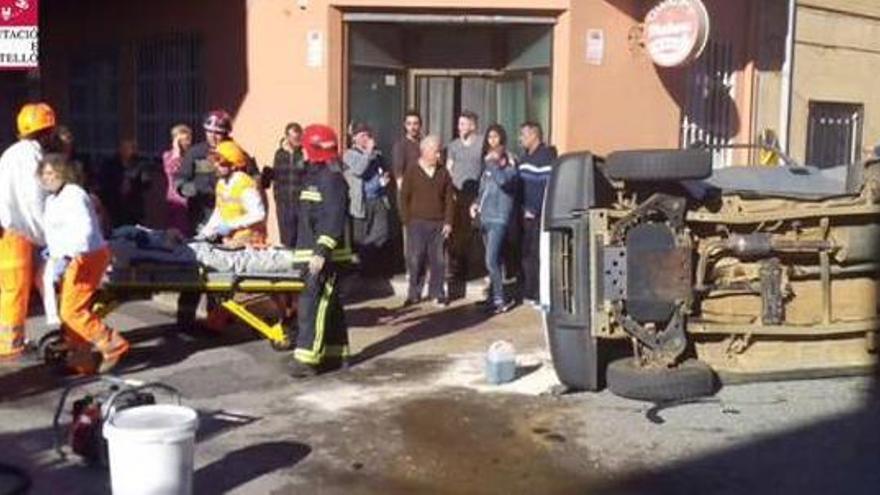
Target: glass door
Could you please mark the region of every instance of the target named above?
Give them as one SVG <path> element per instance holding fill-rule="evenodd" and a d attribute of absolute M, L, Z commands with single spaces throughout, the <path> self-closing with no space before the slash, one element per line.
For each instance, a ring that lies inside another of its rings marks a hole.
<path fill-rule="evenodd" d="M 366 122 L 376 134 L 377 144 L 383 155 L 390 158 L 393 143 L 399 137 L 404 110 L 405 73 L 399 70 L 391 69 L 363 67 L 352 67 L 350 73 L 349 102 L 349 122 Z"/>
<path fill-rule="evenodd" d="M 512 145 L 515 141 L 519 126 L 526 121 L 534 121 L 540 123 L 545 131 L 545 135 L 549 134 L 550 112 L 550 75 L 539 71 L 519 71 L 506 73 L 495 71 L 450 71 L 412 70 L 409 79 L 410 105 L 419 111 L 424 121 L 424 132 L 438 135 L 447 143 L 456 137 L 457 116 L 465 109 L 475 112 L 479 117 L 479 128 L 481 132 L 494 123 L 500 123 L 507 131 Z"/>
<path fill-rule="evenodd" d="M 453 136 L 455 125 L 454 121 L 456 112 L 455 103 L 455 86 L 456 81 L 454 77 L 444 76 L 421 75 L 415 77 L 416 108 L 422 116 L 424 125 L 423 134 L 435 134 L 441 137 L 444 143 L 448 143 Z"/>

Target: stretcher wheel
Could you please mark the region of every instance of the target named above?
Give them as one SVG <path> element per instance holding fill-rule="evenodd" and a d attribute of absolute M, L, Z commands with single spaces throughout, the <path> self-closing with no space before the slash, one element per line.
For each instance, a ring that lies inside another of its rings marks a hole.
<path fill-rule="evenodd" d="M 297 327 L 295 321 L 286 320 L 282 322 L 282 326 L 284 333 L 284 339 L 280 341 L 270 341 L 270 345 L 275 351 L 282 352 L 291 350 L 295 347 Z"/>
<path fill-rule="evenodd" d="M 270 345 L 273 350 L 280 352 L 288 351 L 294 348 L 294 343 L 288 338 L 286 338 L 282 341 L 270 341 Z"/>
<path fill-rule="evenodd" d="M 68 349 L 61 330 L 54 330 L 44 335 L 38 342 L 38 350 L 39 354 L 45 363 L 51 365 L 60 365 L 65 363 L 68 353 Z"/>

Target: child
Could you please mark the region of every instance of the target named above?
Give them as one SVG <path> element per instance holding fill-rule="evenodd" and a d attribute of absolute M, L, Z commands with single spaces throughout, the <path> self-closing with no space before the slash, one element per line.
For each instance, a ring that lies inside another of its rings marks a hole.
<path fill-rule="evenodd" d="M 47 274 L 44 280 L 49 280 L 50 273 L 52 284 L 47 284 L 46 292 L 51 291 L 54 283 L 61 282 L 60 307 L 60 318 L 64 326 L 65 340 L 69 349 L 67 363 L 68 369 L 79 374 L 103 373 L 112 369 L 129 349 L 129 344 L 117 331 L 109 329 L 91 309 L 93 299 L 111 259 L 111 253 L 101 233 L 98 217 L 87 193 L 74 182 L 75 170 L 62 154 L 47 154 L 40 163 L 38 173 L 42 186 L 50 194 L 45 203 L 44 222 L 49 259 L 46 265 Z M 100 358 L 96 362 L 95 353 Z"/>

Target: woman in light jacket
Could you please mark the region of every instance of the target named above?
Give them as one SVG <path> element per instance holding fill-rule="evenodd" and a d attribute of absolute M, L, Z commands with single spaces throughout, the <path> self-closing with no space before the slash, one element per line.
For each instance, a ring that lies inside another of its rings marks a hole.
<path fill-rule="evenodd" d="M 484 169 L 480 182 L 479 193 L 471 208 L 471 215 L 475 220 L 478 216 L 485 247 L 485 261 L 491 284 L 491 295 L 487 301 L 489 310 L 495 314 L 506 312 L 513 306 L 504 293 L 502 259 L 501 253 L 514 205 L 518 176 L 513 157 L 506 149 L 507 136 L 503 127 L 495 123 L 487 129 L 483 146 Z"/>

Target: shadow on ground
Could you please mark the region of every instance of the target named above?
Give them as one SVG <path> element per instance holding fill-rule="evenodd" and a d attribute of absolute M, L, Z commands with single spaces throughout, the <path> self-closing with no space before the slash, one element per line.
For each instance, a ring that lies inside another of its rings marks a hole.
<path fill-rule="evenodd" d="M 216 333 L 198 328 L 184 331 L 174 324 L 141 328 L 123 333 L 133 347 L 112 374 L 121 375 L 139 372 L 149 368 L 160 368 L 176 364 L 199 352 L 211 349 L 237 345 L 261 338 L 254 332 L 237 325 Z M 45 364 L 35 364 L 0 375 L 0 402 L 16 400 L 37 395 L 64 387 L 72 382 L 74 378 L 66 376 L 56 368 Z"/>
<path fill-rule="evenodd" d="M 32 493 L 54 493 L 100 495 L 111 493 L 109 473 L 106 468 L 87 464 L 65 446 L 62 452 L 56 451 L 56 438 L 64 438 L 70 417 L 64 415 L 59 437 L 51 426 L 0 435 L 0 444 L 3 448 L 3 461 L 27 474 L 32 485 Z M 311 450 L 308 446 L 288 441 L 254 445 L 226 455 L 224 458 L 197 471 L 194 478 L 200 493 L 223 493 L 274 470 L 293 465 L 303 459 Z M 199 410 L 200 424 L 197 441 L 202 442 L 216 436 L 250 424 L 260 419 L 217 410 L 207 411 Z M 1 484 L 0 495 L 6 495 Z"/>
<path fill-rule="evenodd" d="M 604 487 L 599 493 L 630 494 L 648 493 L 666 495 L 689 493 L 702 494 L 803 495 L 841 493 L 852 495 L 880 493 L 880 398 L 875 374 L 874 385 L 862 408 L 853 412 L 757 440 L 747 444 L 679 463 L 663 469 L 639 474 Z"/>
<path fill-rule="evenodd" d="M 489 318 L 488 314 L 470 305 L 463 305 L 450 308 L 440 312 L 420 314 L 416 316 L 410 316 L 401 321 L 405 326 L 394 335 L 369 345 L 351 359 L 350 365 L 355 366 L 371 359 L 387 354 L 403 347 L 443 336 L 476 326 Z M 362 318 L 356 309 L 349 312 L 354 319 Z M 411 311 L 407 310 L 399 316 L 406 316 Z M 363 319 L 370 319 L 366 315 Z"/>
<path fill-rule="evenodd" d="M 269 473 L 294 466 L 307 457 L 313 450 L 307 445 L 296 442 L 268 442 L 248 446 L 230 453 L 218 460 L 196 471 L 194 477 L 194 489 L 196 493 L 225 493 Z"/>

